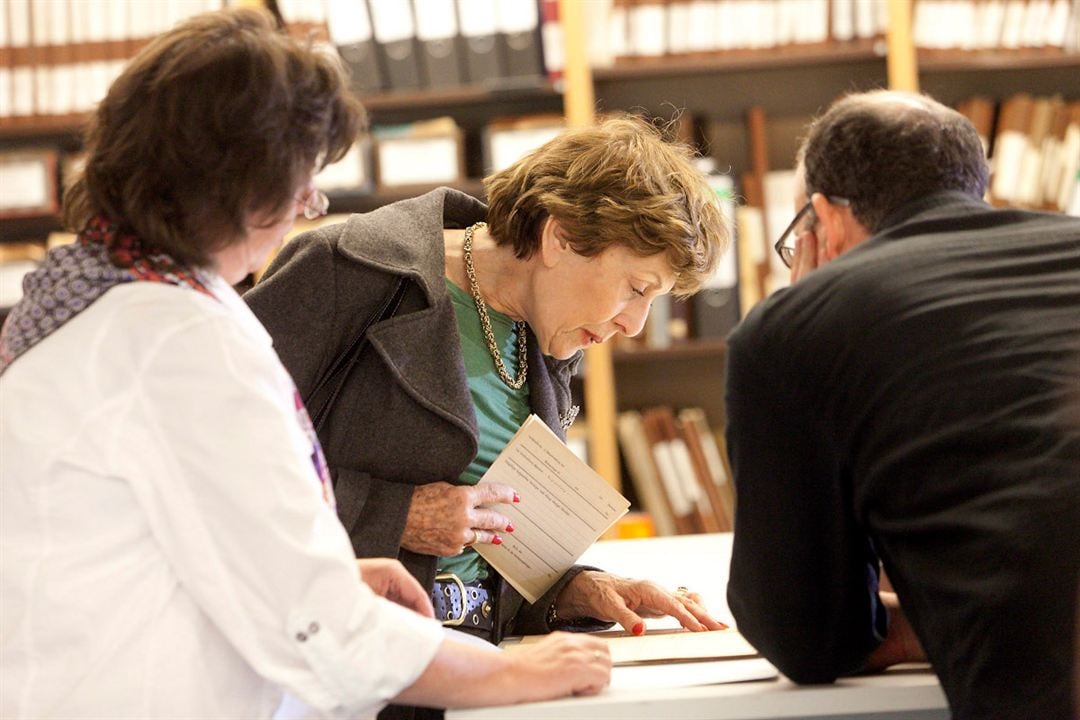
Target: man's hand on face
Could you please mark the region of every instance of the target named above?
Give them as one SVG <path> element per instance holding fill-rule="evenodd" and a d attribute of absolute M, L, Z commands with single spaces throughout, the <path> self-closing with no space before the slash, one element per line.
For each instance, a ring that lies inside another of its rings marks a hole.
<path fill-rule="evenodd" d="M 815 231 L 811 229 L 803 232 L 797 236 L 795 253 L 791 268 L 791 283 L 794 284 L 804 277 L 810 272 L 827 261 L 825 241 L 819 239 Z"/>

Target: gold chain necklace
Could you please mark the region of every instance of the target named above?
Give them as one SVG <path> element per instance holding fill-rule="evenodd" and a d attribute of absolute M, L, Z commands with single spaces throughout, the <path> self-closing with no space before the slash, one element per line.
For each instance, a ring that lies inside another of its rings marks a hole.
<path fill-rule="evenodd" d="M 527 376 L 527 349 L 526 324 L 522 321 L 515 321 L 518 352 L 518 375 L 516 379 L 511 378 L 505 367 L 502 356 L 494 336 L 486 304 L 480 292 L 472 256 L 472 241 L 475 230 L 486 227 L 486 222 L 477 222 L 466 229 L 462 248 L 466 272 L 488 349 L 493 359 L 496 371 L 504 383 L 512 389 L 519 390 L 525 383 Z"/>

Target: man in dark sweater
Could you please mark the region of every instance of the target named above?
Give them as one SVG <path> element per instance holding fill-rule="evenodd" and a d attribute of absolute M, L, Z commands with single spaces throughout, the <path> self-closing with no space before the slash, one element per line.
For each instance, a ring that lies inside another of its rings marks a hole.
<path fill-rule="evenodd" d="M 728 599 L 740 630 L 779 669 L 798 683 L 830 682 L 840 676 L 925 656 L 937 671 L 955 718 L 1074 718 L 1071 693 L 1080 545 L 1080 218 L 991 207 L 982 200 L 989 176 L 976 130 L 959 114 L 923 96 L 879 91 L 841 99 L 812 125 L 799 157 L 807 204 L 777 249 L 793 269 L 794 284 L 758 306 L 729 338 L 727 387 L 728 441 L 738 497 Z M 878 590 L 882 565 L 897 594 Z"/>

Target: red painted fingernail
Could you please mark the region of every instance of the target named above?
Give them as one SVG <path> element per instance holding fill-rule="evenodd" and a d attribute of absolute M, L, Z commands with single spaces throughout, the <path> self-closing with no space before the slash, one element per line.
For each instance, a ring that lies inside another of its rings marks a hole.
<path fill-rule="evenodd" d="M 520 497 L 517 492 L 514 492 L 513 497 L 513 502 L 515 503 L 519 503 L 520 501 Z"/>
<path fill-rule="evenodd" d="M 639 622 L 632 627 L 632 634 L 636 636 L 640 636 L 640 635 L 644 634 L 645 627 L 643 622 Z"/>
<path fill-rule="evenodd" d="M 506 531 L 508 532 L 512 532 L 514 531 L 514 527 L 511 522 L 506 527 Z"/>
<path fill-rule="evenodd" d="M 497 535 L 495 535 L 492 540 L 492 544 L 497 545 L 501 545 L 503 541 L 501 537 Z"/>

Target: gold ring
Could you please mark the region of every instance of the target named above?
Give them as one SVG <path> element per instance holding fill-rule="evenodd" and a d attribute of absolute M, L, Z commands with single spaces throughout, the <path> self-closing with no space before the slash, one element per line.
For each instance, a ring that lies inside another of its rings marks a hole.
<path fill-rule="evenodd" d="M 690 592 L 686 586 L 678 586 L 675 591 L 675 594 L 681 596 L 689 596 Z"/>
<path fill-rule="evenodd" d="M 470 528 L 472 535 L 472 539 L 464 544 L 465 547 L 469 547 L 473 545 L 477 542 L 479 537 L 477 532 L 475 528 Z"/>

